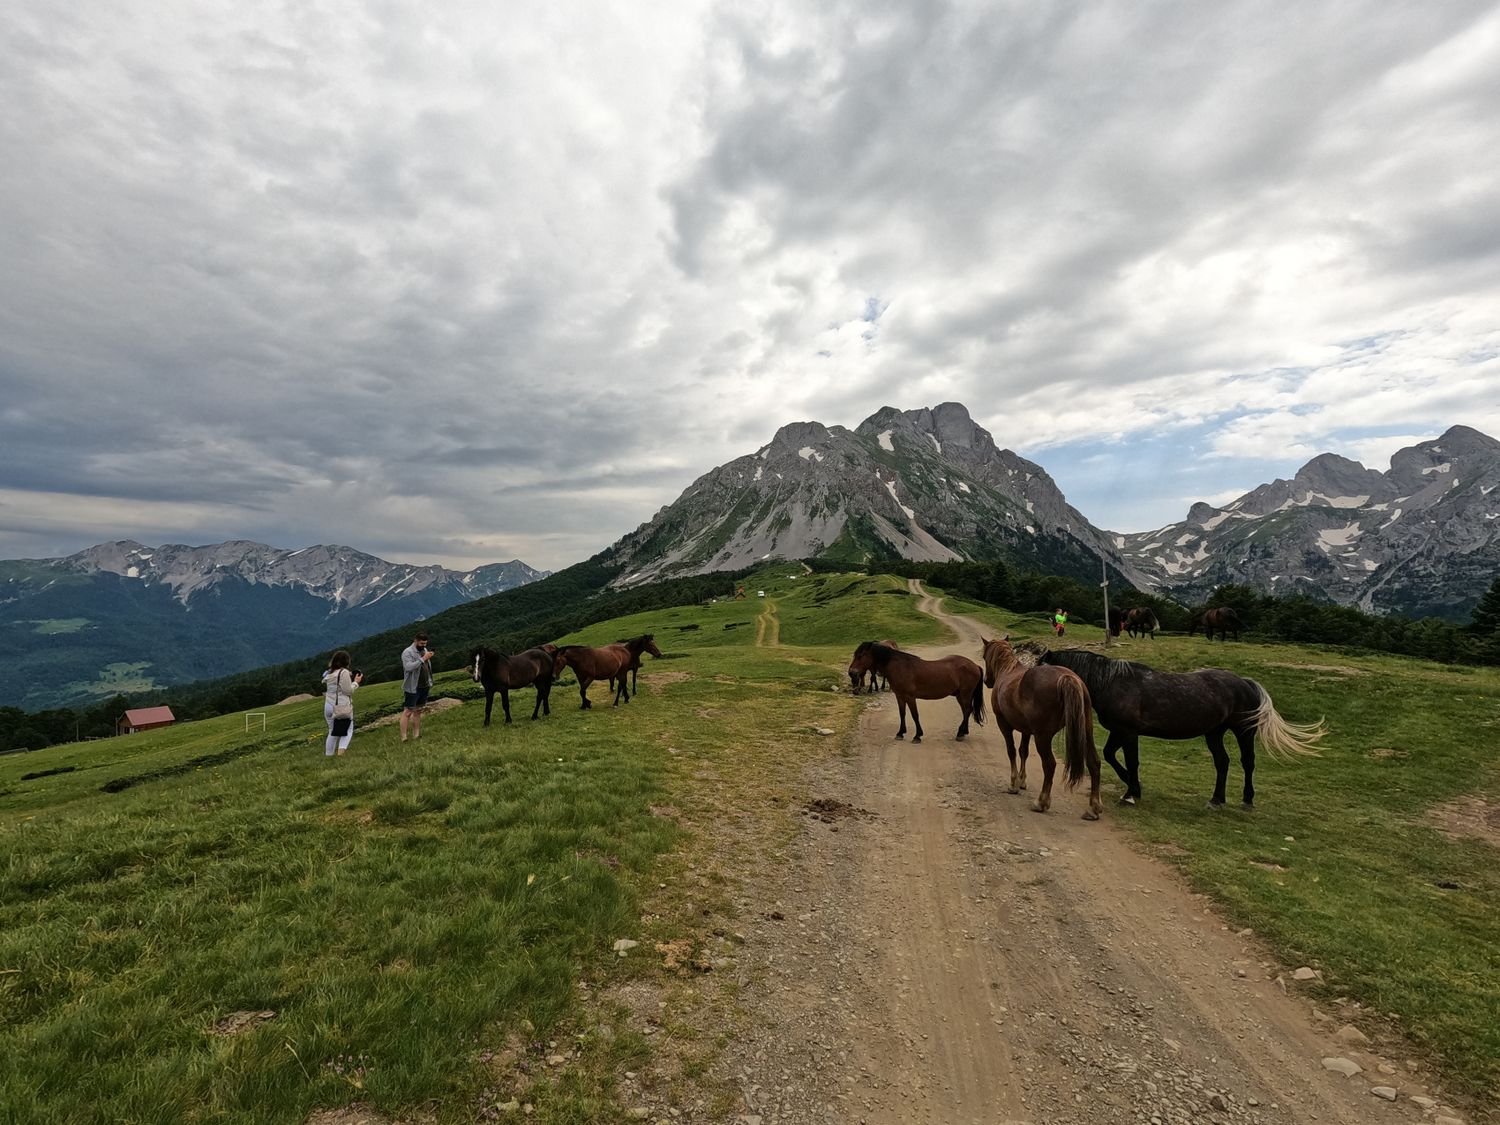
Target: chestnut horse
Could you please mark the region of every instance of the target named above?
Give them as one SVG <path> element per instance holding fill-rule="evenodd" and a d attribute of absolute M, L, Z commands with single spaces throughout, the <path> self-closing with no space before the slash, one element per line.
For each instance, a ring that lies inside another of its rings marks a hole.
<path fill-rule="evenodd" d="M 531 719 L 536 720 L 539 712 L 550 715 L 549 697 L 553 678 L 553 655 L 549 646 L 532 648 L 515 655 L 508 655 L 481 645 L 472 650 L 471 677 L 484 686 L 486 697 L 484 726 L 490 725 L 493 700 L 496 693 L 500 694 L 506 724 L 512 722 L 508 698 L 509 690 L 535 684 L 538 698 Z"/>
<path fill-rule="evenodd" d="M 1091 783 L 1088 808 L 1082 818 L 1096 821 L 1101 813 L 1100 786 L 1101 763 L 1093 737 L 1093 716 L 1088 691 L 1079 675 L 1067 669 L 1040 665 L 1027 668 L 1016 656 L 1005 636 L 997 640 L 984 639 L 985 683 L 992 688 L 991 707 L 1003 735 L 1011 767 L 1010 793 L 1017 793 L 1026 788 L 1026 765 L 1029 741 L 1034 738 L 1044 772 L 1043 788 L 1032 809 L 1045 813 L 1051 805 L 1051 790 L 1056 764 L 1051 742 L 1058 731 L 1065 731 L 1067 789 L 1073 789 L 1087 768 Z M 1017 731 L 1022 735 L 1019 771 L 1014 735 Z"/>
<path fill-rule="evenodd" d="M 571 667 L 577 675 L 583 710 L 592 706 L 587 696 L 588 687 L 596 680 L 603 679 L 609 681 L 613 694 L 613 706 L 630 701 L 629 678 L 628 674 L 632 661 L 639 662 L 641 652 L 646 649 L 650 635 L 645 635 L 631 641 L 599 647 L 580 645 L 568 645 L 557 648 L 554 658 L 553 676 L 560 675 L 563 669 Z"/>
<path fill-rule="evenodd" d="M 1198 629 L 1202 628 L 1208 641 L 1214 639 L 1214 633 L 1218 632 L 1220 640 L 1227 640 L 1229 632 L 1233 632 L 1235 640 L 1239 640 L 1242 626 L 1237 612 L 1231 607 L 1221 607 L 1198 611 L 1190 620 L 1188 632 L 1189 636 L 1194 635 Z"/>
<path fill-rule="evenodd" d="M 852 662 L 847 670 L 851 683 L 851 687 L 854 694 L 860 694 L 865 690 L 864 685 L 865 672 L 855 670 Z M 871 667 L 869 693 L 875 693 L 888 687 L 888 681 L 882 682 L 881 675 Z M 893 640 L 883 640 L 874 643 L 899 651 L 899 645 Z"/>
<path fill-rule="evenodd" d="M 965 656 L 957 655 L 927 660 L 880 643 L 866 640 L 856 648 L 848 669 L 851 677 L 869 672 L 883 676 L 897 698 L 900 722 L 896 738 L 903 739 L 906 731 L 906 712 L 909 707 L 915 731 L 912 743 L 921 743 L 923 734 L 916 704 L 917 699 L 940 699 L 952 696 L 960 703 L 962 720 L 955 737 L 960 740 L 967 736 L 971 713 L 976 724 L 983 724 L 983 673 L 979 666 Z"/>
<path fill-rule="evenodd" d="M 632 694 L 638 694 L 637 683 L 637 674 L 640 667 L 643 652 L 648 652 L 655 658 L 661 658 L 662 654 L 654 641 L 654 634 L 646 634 L 634 639 L 624 639 L 614 643 L 624 645 L 632 651 L 631 660 L 626 670 L 630 673 L 631 679 L 630 690 Z M 615 685 L 611 682 L 612 691 Z"/>

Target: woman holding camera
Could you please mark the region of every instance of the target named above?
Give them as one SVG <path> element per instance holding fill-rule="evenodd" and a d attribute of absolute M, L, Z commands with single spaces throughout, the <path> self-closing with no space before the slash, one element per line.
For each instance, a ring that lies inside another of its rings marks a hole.
<path fill-rule="evenodd" d="M 323 677 L 325 689 L 325 719 L 328 725 L 328 734 L 325 744 L 325 756 L 343 755 L 349 746 L 353 732 L 352 694 L 362 684 L 363 672 L 350 673 L 350 654 L 345 650 L 338 650 L 332 656 Z"/>

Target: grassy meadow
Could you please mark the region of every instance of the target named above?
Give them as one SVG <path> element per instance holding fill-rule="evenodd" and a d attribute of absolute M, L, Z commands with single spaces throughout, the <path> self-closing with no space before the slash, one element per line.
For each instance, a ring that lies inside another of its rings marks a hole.
<path fill-rule="evenodd" d="M 321 700 L 266 707 L 266 731 L 236 715 L 145 734 L 0 758 L 0 1119 L 9 1122 L 302 1122 L 312 1110 L 357 1102 L 409 1120 L 483 1121 L 514 1101 L 545 1123 L 622 1120 L 664 1039 L 682 1061 L 669 1080 L 691 1088 L 725 1044 L 664 1009 L 651 1035 L 606 997 L 665 973 L 652 943 L 684 941 L 695 950 L 726 948 L 735 927 L 732 889 L 750 853 L 795 831 L 800 767 L 843 747 L 817 729 L 850 730 L 860 703 L 835 687 L 855 641 L 888 635 L 916 645 L 942 636 L 895 579 L 803 574 L 783 564 L 746 583 L 750 598 L 621 618 L 557 640 L 603 643 L 649 630 L 668 659 L 644 662 L 637 701 L 612 710 L 602 684 L 584 713 L 570 679 L 553 688 L 551 717 L 530 723 L 531 689 L 512 695 L 513 726 L 482 727 L 482 693 L 462 674 L 440 675 L 435 694 L 467 702 L 427 718 L 421 742 L 400 745 L 396 725 L 369 726 L 399 709 L 399 684 L 370 685 L 356 696 L 356 734 L 347 757 L 324 758 Z M 1329 989 L 1391 1015 L 1471 1092 L 1494 1091 L 1500 1078 L 1500 881 L 1491 844 L 1450 840 L 1430 824 L 1430 809 L 1466 792 L 1500 792 L 1492 745 L 1500 711 L 1500 674 L 1305 648 L 1166 637 L 1120 650 L 1166 668 L 1224 664 L 1262 681 L 1292 721 L 1325 715 L 1332 730 L 1320 756 L 1285 765 L 1262 758 L 1255 813 L 1205 811 L 1213 773 L 1203 743 L 1145 743 L 1142 806 L 1110 813 L 1268 940 L 1287 963 L 1319 966 Z M 954 600 L 948 605 L 1022 637 L 1047 635 L 1043 621 Z M 277 1014 L 234 1035 L 215 1031 L 234 1012 Z M 1099 630 L 1070 626 L 1071 641 L 1100 640 Z M 642 944 L 622 959 L 611 948 L 622 937 Z"/>

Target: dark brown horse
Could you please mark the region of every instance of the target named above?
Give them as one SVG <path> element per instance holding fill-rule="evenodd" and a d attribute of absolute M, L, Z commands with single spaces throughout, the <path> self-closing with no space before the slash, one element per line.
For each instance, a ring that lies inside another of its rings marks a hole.
<path fill-rule="evenodd" d="M 904 738 L 906 731 L 906 710 L 910 709 L 915 732 L 912 743 L 921 743 L 923 734 L 916 704 L 917 699 L 940 699 L 952 696 L 959 702 L 963 718 L 955 737 L 960 740 L 967 736 L 971 714 L 976 724 L 983 724 L 983 673 L 977 664 L 965 657 L 956 655 L 927 660 L 880 643 L 866 640 L 857 647 L 849 666 L 850 675 L 876 673 L 884 677 L 897 698 L 900 722 L 896 738 Z"/>
<path fill-rule="evenodd" d="M 1148 636 L 1154 641 L 1156 632 L 1160 629 L 1160 623 L 1153 611 L 1147 607 L 1137 607 L 1124 612 L 1123 625 L 1125 629 L 1132 638 L 1139 636 Z"/>
<path fill-rule="evenodd" d="M 1229 761 L 1224 744 L 1224 734 L 1232 732 L 1238 744 L 1244 777 L 1243 803 L 1247 809 L 1254 805 L 1255 734 L 1273 754 L 1311 754 L 1310 747 L 1324 735 L 1322 723 L 1301 725 L 1286 722 L 1276 710 L 1268 692 L 1256 682 L 1221 669 L 1202 669 L 1188 673 L 1168 672 L 1078 649 L 1063 649 L 1043 654 L 1044 663 L 1072 669 L 1087 685 L 1101 725 L 1109 732 L 1103 754 L 1127 788 L 1119 803 L 1133 806 L 1141 796 L 1138 766 L 1140 736 L 1177 740 L 1205 737 L 1217 772 L 1211 808 L 1224 806 Z M 1126 764 L 1122 769 L 1116 754 L 1123 748 Z"/>
<path fill-rule="evenodd" d="M 1242 626 L 1238 613 L 1231 607 L 1221 607 L 1195 612 L 1190 620 L 1188 634 L 1192 637 L 1201 627 L 1207 639 L 1213 640 L 1216 631 L 1220 640 L 1227 640 L 1230 632 L 1234 633 L 1234 640 L 1239 640 Z"/>
<path fill-rule="evenodd" d="M 632 695 L 638 694 L 637 683 L 637 674 L 640 667 L 643 653 L 648 652 L 655 658 L 659 658 L 663 655 L 654 641 L 654 634 L 645 634 L 640 637 L 632 639 L 624 639 L 614 643 L 624 645 L 632 651 L 630 664 L 627 669 L 631 678 L 630 691 Z M 610 686 L 613 691 L 615 686 L 612 681 Z"/>
<path fill-rule="evenodd" d="M 594 680 L 608 680 L 613 694 L 613 706 L 630 701 L 628 670 L 632 659 L 638 660 L 645 647 L 645 637 L 629 642 L 596 647 L 581 645 L 567 645 L 558 647 L 554 656 L 554 676 L 558 676 L 566 668 L 573 668 L 578 680 L 583 709 L 592 708 L 586 692 Z"/>
<path fill-rule="evenodd" d="M 865 690 L 864 683 L 865 671 L 856 671 L 852 662 L 847 670 L 851 683 L 853 694 L 860 694 Z M 871 666 L 870 671 L 869 693 L 875 693 L 888 687 L 888 681 L 883 681 L 879 672 Z M 883 640 L 874 643 L 899 651 L 899 645 L 893 640 Z"/>
<path fill-rule="evenodd" d="M 471 674 L 474 681 L 483 685 L 486 696 L 484 726 L 490 725 L 493 701 L 496 692 L 500 694 L 506 723 L 512 722 L 507 694 L 510 690 L 534 684 L 537 690 L 537 700 L 531 719 L 536 720 L 539 712 L 550 715 L 549 697 L 553 678 L 553 656 L 546 648 L 536 647 L 515 655 L 504 654 L 485 646 L 478 646 L 471 653 Z"/>
<path fill-rule="evenodd" d="M 1016 656 L 1005 636 L 997 640 L 984 640 L 985 683 L 992 687 L 991 707 L 1005 740 L 1011 767 L 1010 793 L 1017 793 L 1026 788 L 1026 763 L 1029 740 L 1035 739 L 1044 772 L 1043 788 L 1032 809 L 1041 813 L 1049 811 L 1056 761 L 1051 742 L 1059 730 L 1065 733 L 1067 789 L 1073 789 L 1087 768 L 1091 784 L 1088 807 L 1083 819 L 1096 820 L 1100 814 L 1100 761 L 1093 737 L 1093 714 L 1087 689 L 1078 675 L 1066 669 L 1041 665 L 1026 667 Z M 1014 734 L 1022 734 L 1019 771 Z"/>

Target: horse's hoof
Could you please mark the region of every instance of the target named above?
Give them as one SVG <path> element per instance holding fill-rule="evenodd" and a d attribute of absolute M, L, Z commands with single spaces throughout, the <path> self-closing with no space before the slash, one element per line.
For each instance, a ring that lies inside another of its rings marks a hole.
<path fill-rule="evenodd" d="M 1254 812 L 1254 807 L 1253 802 L 1246 801 L 1242 803 L 1241 810 L 1245 812 Z"/>
<path fill-rule="evenodd" d="M 1081 818 L 1087 821 L 1098 821 L 1100 818 L 1100 812 L 1090 810 L 1083 813 Z"/>
<path fill-rule="evenodd" d="M 901 733 L 897 733 L 894 737 L 898 740 L 904 740 L 905 736 Z"/>
<path fill-rule="evenodd" d="M 955 737 L 955 741 L 962 741 L 966 737 L 966 733 L 960 732 Z"/>
<path fill-rule="evenodd" d="M 1031 810 L 1038 813 L 1046 813 L 1049 811 L 1049 807 L 1044 805 L 1039 802 L 1034 802 L 1031 806 Z"/>
<path fill-rule="evenodd" d="M 1215 802 L 1211 800 L 1206 806 L 1209 811 L 1217 812 L 1223 810 L 1224 806 L 1222 802 Z"/>
<path fill-rule="evenodd" d="M 912 739 L 912 744 L 918 744 L 922 742 L 922 736 L 917 736 Z"/>

